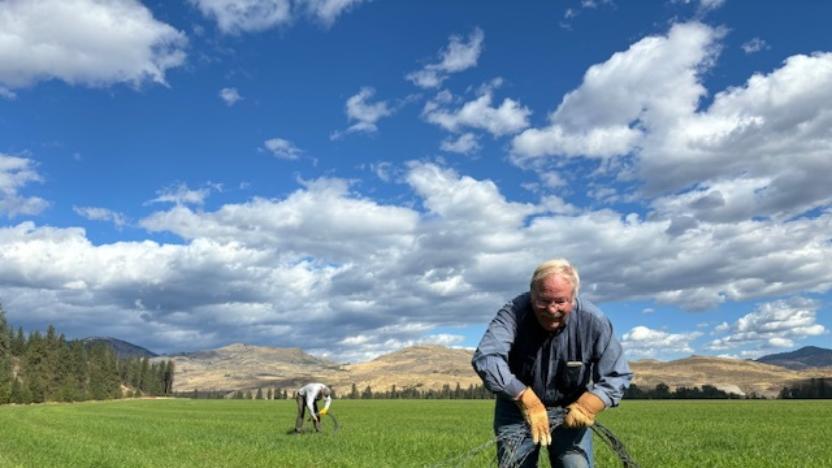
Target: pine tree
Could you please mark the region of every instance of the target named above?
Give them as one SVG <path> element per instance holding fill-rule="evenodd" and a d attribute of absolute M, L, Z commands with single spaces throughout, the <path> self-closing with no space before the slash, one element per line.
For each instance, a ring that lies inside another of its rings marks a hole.
<path fill-rule="evenodd" d="M 163 392 L 165 395 L 169 395 L 173 393 L 174 376 L 175 368 L 175 363 L 172 359 L 167 361 L 165 368 L 164 375 L 164 388 Z"/>
<path fill-rule="evenodd" d="M 361 396 L 362 399 L 372 399 L 373 397 L 373 392 L 370 385 L 368 385 L 362 393 Z"/>
<path fill-rule="evenodd" d="M 17 333 L 13 339 L 11 345 L 12 351 L 12 355 L 16 357 L 20 357 L 24 354 L 26 343 L 26 339 L 22 327 L 18 327 Z"/>
<path fill-rule="evenodd" d="M 11 330 L 8 326 L 2 304 L 0 304 L 0 404 L 4 404 L 10 401 L 12 382 L 13 377 L 12 373 Z"/>
<path fill-rule="evenodd" d="M 262 389 L 260 388 L 258 388 L 256 394 L 255 399 L 259 400 L 263 400 L 264 399 Z"/>
<path fill-rule="evenodd" d="M 89 365 L 87 351 L 82 341 L 74 341 L 69 344 L 68 361 L 67 369 L 68 373 L 67 377 L 64 382 L 64 390 L 63 394 L 66 398 L 66 401 L 82 401 L 88 399 L 89 373 Z"/>
<path fill-rule="evenodd" d="M 46 401 L 47 380 L 50 376 L 48 370 L 46 345 L 46 341 L 38 331 L 34 331 L 29 337 L 25 349 L 22 367 L 22 372 L 24 379 L 23 385 L 28 389 L 31 398 L 31 402 L 38 403 Z"/>
<path fill-rule="evenodd" d="M 146 357 L 141 359 L 141 363 L 139 373 L 138 384 L 138 388 L 143 392 L 148 392 L 150 385 L 150 368 L 149 359 Z"/>

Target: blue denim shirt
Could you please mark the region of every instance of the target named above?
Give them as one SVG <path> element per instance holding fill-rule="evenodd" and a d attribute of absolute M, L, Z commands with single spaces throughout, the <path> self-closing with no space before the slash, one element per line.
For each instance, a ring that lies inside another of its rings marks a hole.
<path fill-rule="evenodd" d="M 618 405 L 632 378 L 632 374 L 624 357 L 622 347 L 614 335 L 611 323 L 594 304 L 578 296 L 574 310 L 566 317 L 565 326 L 554 332 L 546 332 L 538 323 L 531 308 L 530 293 L 524 293 L 503 306 L 491 322 L 473 356 L 472 365 L 488 389 L 508 399 L 514 399 L 526 386 L 531 387 L 546 406 L 565 406 L 576 400 L 587 389 L 597 396 L 609 407 Z"/>

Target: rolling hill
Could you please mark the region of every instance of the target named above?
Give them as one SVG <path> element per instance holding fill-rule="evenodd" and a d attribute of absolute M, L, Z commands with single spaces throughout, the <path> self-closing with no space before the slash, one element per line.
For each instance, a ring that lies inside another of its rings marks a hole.
<path fill-rule="evenodd" d="M 369 362 L 341 365 L 309 355 L 297 348 L 274 348 L 235 344 L 219 349 L 173 356 L 159 357 L 154 359 L 173 359 L 176 363 L 174 390 L 180 392 L 199 390 L 250 390 L 258 388 L 277 388 L 291 391 L 309 381 L 321 381 L 330 384 L 339 395 L 349 393 L 354 383 L 360 391 L 370 385 L 374 391 L 386 391 L 393 385 L 400 389 L 415 387 L 424 390 L 430 389 L 439 390 L 446 384 L 454 388 L 458 382 L 464 389 L 471 384 L 477 385 L 482 383 L 470 365 L 472 351 L 441 346 L 414 346 L 383 355 Z M 751 361 L 716 357 L 692 356 L 688 358 L 671 361 L 644 360 L 630 362 L 635 375 L 634 383 L 644 388 L 651 388 L 661 382 L 674 389 L 680 386 L 690 387 L 708 384 L 726 391 L 743 395 L 752 393 L 769 397 L 775 397 L 782 387 L 812 377 L 832 377 L 832 368 L 804 370 L 794 370 L 774 365 Z"/>

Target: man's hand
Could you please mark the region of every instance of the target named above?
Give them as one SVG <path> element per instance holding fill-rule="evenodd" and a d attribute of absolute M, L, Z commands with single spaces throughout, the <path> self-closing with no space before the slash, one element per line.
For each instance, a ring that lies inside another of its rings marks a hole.
<path fill-rule="evenodd" d="M 539 443 L 543 446 L 547 446 L 551 444 L 551 436 L 547 412 L 544 406 L 538 397 L 530 387 L 527 387 L 520 395 L 517 402 L 530 428 L 534 445 Z"/>
<path fill-rule="evenodd" d="M 592 393 L 587 391 L 582 394 L 575 402 L 567 406 L 568 411 L 564 419 L 564 426 L 571 428 L 585 428 L 593 425 L 595 421 L 595 416 L 605 408 L 604 402 Z"/>

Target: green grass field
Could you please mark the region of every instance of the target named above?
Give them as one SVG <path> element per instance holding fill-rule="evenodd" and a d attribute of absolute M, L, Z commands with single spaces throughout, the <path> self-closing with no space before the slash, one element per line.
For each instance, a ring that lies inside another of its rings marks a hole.
<path fill-rule="evenodd" d="M 299 467 L 460 466 L 447 463 L 492 439 L 491 424 L 492 401 L 434 400 L 335 400 L 332 408 L 341 426 L 337 433 L 289 435 L 294 423 L 295 401 L 129 400 L 121 401 L 0 407 L 0 466 L 174 467 L 179 466 Z M 600 420 L 624 442 L 641 467 L 832 467 L 832 401 L 625 401 L 621 407 L 605 412 Z M 493 466 L 494 446 L 468 457 L 462 457 L 462 466 Z M 607 447 L 596 438 L 596 467 L 620 466 Z"/>

